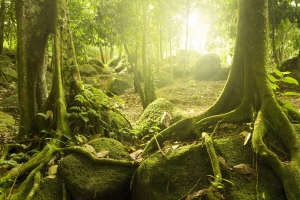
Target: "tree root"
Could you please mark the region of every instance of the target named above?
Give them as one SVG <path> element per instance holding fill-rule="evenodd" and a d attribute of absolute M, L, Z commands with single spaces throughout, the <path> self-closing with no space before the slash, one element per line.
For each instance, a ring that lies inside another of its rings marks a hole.
<path fill-rule="evenodd" d="M 206 190 L 207 195 L 209 199 L 210 200 L 220 199 L 215 195 L 214 191 L 218 188 L 215 188 L 219 185 L 221 185 L 222 180 L 222 176 L 221 171 L 219 165 L 218 158 L 215 152 L 214 146 L 213 145 L 213 141 L 210 136 L 206 133 L 205 132 L 201 134 L 204 139 L 207 151 L 209 155 L 211 163 L 213 169 L 214 177 L 214 181 L 213 181 L 211 186 Z"/>
<path fill-rule="evenodd" d="M 79 153 L 85 156 L 95 163 L 105 165 L 115 165 L 129 167 L 138 166 L 139 163 L 132 161 L 120 160 L 104 158 L 98 158 L 87 149 L 86 148 L 77 146 L 62 148 L 57 147 L 57 141 L 53 140 L 39 153 L 34 157 L 30 159 L 27 163 L 22 164 L 14 168 L 7 172 L 4 176 L 0 178 L 0 191 L 4 192 L 0 196 L 0 200 L 8 198 L 12 200 L 24 199 L 24 197 L 27 197 L 26 200 L 30 200 L 34 195 L 39 185 L 41 177 L 40 171 L 43 167 L 47 165 L 52 158 L 54 154 L 59 153 Z M 13 187 L 11 180 L 15 180 L 19 177 L 26 174 L 26 173 L 31 172 L 24 181 L 20 185 L 17 192 L 10 197 L 6 197 L 10 194 L 11 187 Z M 31 188 L 30 192 L 27 188 Z"/>

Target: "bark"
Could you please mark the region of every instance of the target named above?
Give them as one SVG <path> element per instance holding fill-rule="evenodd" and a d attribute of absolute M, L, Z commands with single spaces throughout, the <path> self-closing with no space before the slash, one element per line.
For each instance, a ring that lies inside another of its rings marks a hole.
<path fill-rule="evenodd" d="M 148 8 L 149 4 L 148 0 L 144 1 L 143 1 L 142 7 L 143 11 L 143 29 L 142 48 L 142 62 L 143 66 L 144 82 L 144 91 L 145 97 L 146 107 L 152 102 L 156 99 L 155 89 L 154 82 L 152 74 L 151 66 L 149 63 L 148 54 L 149 56 L 149 23 L 148 19 L 149 15 L 149 11 Z"/>
<path fill-rule="evenodd" d="M 4 24 L 5 20 L 5 16 L 6 10 L 5 12 L 6 7 L 5 0 L 1 0 L 0 16 L 0 54 L 4 53 L 3 52 L 4 35 L 4 29 L 5 25 Z"/>
<path fill-rule="evenodd" d="M 53 5 L 51 0 L 47 0 L 45 1 L 37 1 L 36 6 L 31 9 L 27 9 L 32 5 L 27 1 L 17 1 L 16 4 L 17 32 L 18 39 L 17 46 L 17 52 L 18 80 L 18 85 L 20 108 L 20 127 L 18 137 L 19 139 L 23 139 L 28 136 L 35 127 L 35 116 L 47 96 L 47 92 L 45 80 L 44 55 L 48 36 L 53 29 L 53 23 L 49 22 L 47 18 L 53 18 Z"/>

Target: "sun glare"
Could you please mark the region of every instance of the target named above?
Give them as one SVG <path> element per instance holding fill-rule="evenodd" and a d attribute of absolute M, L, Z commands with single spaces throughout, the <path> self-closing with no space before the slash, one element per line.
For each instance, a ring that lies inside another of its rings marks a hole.
<path fill-rule="evenodd" d="M 201 21 L 201 16 L 199 12 L 193 11 L 189 16 L 189 28 L 188 45 L 188 49 L 192 49 L 195 50 L 200 53 L 203 54 L 207 53 L 206 49 L 205 49 L 207 33 L 210 25 Z M 182 44 L 181 48 L 185 48 L 186 37 L 185 32 L 184 35 L 182 37 Z"/>

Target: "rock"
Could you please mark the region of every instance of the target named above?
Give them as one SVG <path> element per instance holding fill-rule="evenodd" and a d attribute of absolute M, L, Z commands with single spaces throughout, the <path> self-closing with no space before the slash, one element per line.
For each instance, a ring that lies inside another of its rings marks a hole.
<path fill-rule="evenodd" d="M 180 147 L 174 150 L 169 151 L 165 156 L 158 152 L 153 154 L 149 157 L 141 164 L 136 172 L 133 183 L 132 192 L 134 200 L 147 199 L 161 199 L 168 200 L 179 199 L 188 193 L 193 188 L 190 194 L 209 187 L 210 183 L 210 179 L 209 175 L 213 176 L 211 164 L 206 147 L 201 143 L 194 145 L 189 145 Z M 256 199 L 258 195 L 264 195 L 266 199 L 286 199 L 284 190 L 281 183 L 273 171 L 263 163 L 257 160 L 258 173 L 247 175 L 243 175 L 233 171 L 225 170 L 221 170 L 222 178 L 227 180 L 233 183 L 233 185 L 223 180 L 224 188 L 219 191 L 224 197 L 224 199 Z M 238 134 L 214 139 L 214 144 L 217 155 L 223 157 L 229 166 L 235 166 L 241 164 L 248 164 L 254 169 L 256 164 L 252 160 L 256 157 L 250 144 L 244 145 Z M 205 197 L 201 199 L 207 199 Z"/>
<path fill-rule="evenodd" d="M 230 70 L 230 68 L 223 68 L 219 69 L 216 73 L 211 79 L 211 80 L 216 81 L 218 81 L 227 80 Z"/>
<path fill-rule="evenodd" d="M 154 81 L 155 85 L 157 88 L 161 88 L 166 86 L 171 85 L 175 82 L 174 81 L 171 77 L 166 74 L 162 73 L 156 73 L 152 76 L 154 76 Z"/>
<path fill-rule="evenodd" d="M 17 71 L 13 69 L 8 67 L 4 67 L 3 69 L 2 67 L 2 71 L 6 74 L 5 75 L 9 81 L 14 81 L 16 82 L 18 78 Z"/>
<path fill-rule="evenodd" d="M 13 128 L 15 125 L 16 127 L 16 123 L 12 116 L 9 115 L 5 113 L 0 111 L 0 133 L 6 132 L 10 132 Z"/>
<path fill-rule="evenodd" d="M 136 135 L 140 138 L 150 134 L 152 138 L 153 132 L 150 131 L 151 127 L 158 127 L 162 130 L 166 128 L 166 125 L 163 120 L 163 122 L 161 122 L 162 117 L 166 111 L 171 119 L 169 123 L 169 125 L 170 125 L 178 121 L 183 117 L 179 110 L 178 109 L 174 107 L 174 105 L 164 98 L 159 98 L 153 102 L 145 109 L 137 122 L 137 129 L 136 127 L 138 134 Z"/>
<path fill-rule="evenodd" d="M 283 72 L 286 71 L 290 71 L 296 69 L 297 65 L 297 57 L 295 57 L 290 59 L 289 59 L 283 62 L 279 68 L 279 70 Z"/>
<path fill-rule="evenodd" d="M 89 64 L 86 64 L 79 66 L 79 70 L 81 75 L 84 76 L 93 76 L 97 74 L 97 70 L 91 65 Z"/>
<path fill-rule="evenodd" d="M 68 189 L 74 199 L 94 200 L 95 199 L 99 200 L 116 199 L 129 199 L 130 191 L 130 180 L 132 175 L 132 171 L 131 167 L 127 167 L 114 165 L 102 165 L 93 163 L 87 158 L 80 154 L 74 153 L 65 157 L 60 163 L 58 167 L 58 172 Z M 93 146 L 96 152 L 105 151 L 109 151 L 108 158 L 121 159 L 130 159 L 129 154 L 125 150 L 124 146 L 119 142 L 115 140 L 107 138 L 101 138 L 87 143 L 92 146 Z"/>
<path fill-rule="evenodd" d="M 88 60 L 87 63 L 91 65 L 95 64 L 96 65 L 99 67 L 104 68 L 104 64 L 99 60 L 96 58 L 92 58 Z"/>
<path fill-rule="evenodd" d="M 8 97 L 9 98 L 3 99 L 0 103 L 0 108 L 3 109 L 18 109 L 19 107 L 18 94 L 14 94 Z"/>
<path fill-rule="evenodd" d="M 211 53 L 205 55 L 197 61 L 193 67 L 193 72 L 196 80 L 203 80 L 212 78 L 221 68 L 221 62 L 220 58 L 217 54 Z"/>
<path fill-rule="evenodd" d="M 124 93 L 126 89 L 134 87 L 133 86 L 134 82 L 132 78 L 129 75 L 125 74 L 118 74 L 113 77 L 111 77 L 107 84 L 106 88 L 106 92 L 110 92 L 117 95 L 120 95 Z"/>
<path fill-rule="evenodd" d="M 53 199 L 51 200 L 58 199 L 63 199 L 62 185 L 62 181 L 59 176 L 54 177 L 56 178 L 48 178 L 46 177 L 41 180 L 39 187 L 39 189 L 38 189 L 33 197 L 33 200 L 48 200 Z"/>

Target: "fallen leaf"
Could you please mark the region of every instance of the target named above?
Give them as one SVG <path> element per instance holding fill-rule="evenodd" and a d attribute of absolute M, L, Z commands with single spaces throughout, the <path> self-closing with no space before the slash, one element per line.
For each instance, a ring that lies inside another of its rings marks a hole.
<path fill-rule="evenodd" d="M 92 146 L 88 144 L 84 144 L 84 148 L 85 148 L 92 153 L 95 154 L 96 152 L 93 146 Z"/>
<path fill-rule="evenodd" d="M 137 160 L 139 156 L 140 156 L 143 151 L 144 150 L 140 149 L 130 154 L 130 156 L 133 160 Z"/>
<path fill-rule="evenodd" d="M 248 164 L 239 164 L 234 166 L 233 167 L 233 171 L 234 171 L 240 174 L 246 174 L 244 175 L 248 174 L 251 174 L 255 172 L 255 170 L 247 165 Z"/>
<path fill-rule="evenodd" d="M 47 173 L 47 177 L 51 179 L 55 178 L 56 177 L 58 165 L 52 165 L 54 166 L 50 166 Z"/>
<path fill-rule="evenodd" d="M 218 161 L 221 166 L 226 169 L 228 169 L 228 164 L 227 166 L 226 161 L 223 157 L 219 156 L 218 157 Z"/>
<path fill-rule="evenodd" d="M 106 157 L 109 153 L 109 151 L 100 151 L 102 152 L 94 153 L 94 155 L 98 158 L 102 158 Z"/>

